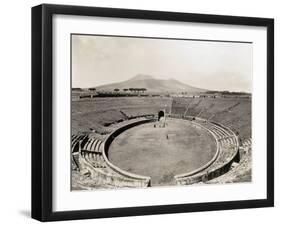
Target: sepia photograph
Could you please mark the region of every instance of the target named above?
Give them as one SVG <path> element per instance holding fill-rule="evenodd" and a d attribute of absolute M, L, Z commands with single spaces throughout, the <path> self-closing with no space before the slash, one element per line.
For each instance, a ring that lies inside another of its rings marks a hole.
<path fill-rule="evenodd" d="M 270 207 L 274 206 L 274 44 L 274 18 L 239 16 L 216 13 L 208 14 L 170 11 L 107 7 L 42 4 L 32 7 L 32 81 L 31 85 L 32 103 L 31 217 L 41 221 L 53 221 L 152 215 Z"/>
<path fill-rule="evenodd" d="M 252 102 L 253 42 L 213 40 L 179 39 L 155 37 L 135 37 L 86 34 L 71 34 L 71 151 L 71 191 L 106 189 L 139 188 L 165 186 L 179 186 L 242 183 L 252 183 Z"/>

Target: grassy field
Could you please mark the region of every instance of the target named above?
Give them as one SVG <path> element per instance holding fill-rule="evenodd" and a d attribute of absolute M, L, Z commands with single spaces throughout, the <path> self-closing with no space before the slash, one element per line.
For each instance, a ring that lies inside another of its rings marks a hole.
<path fill-rule="evenodd" d="M 111 162 L 122 169 L 137 174 L 151 177 L 152 181 L 152 185 L 169 185 L 174 182 L 173 177 L 177 174 L 189 172 L 202 166 L 212 159 L 216 151 L 216 146 L 214 138 L 209 133 L 203 129 L 195 128 L 190 121 L 171 119 L 166 121 L 168 125 L 164 128 L 154 127 L 154 123 L 145 124 L 140 126 L 134 127 L 120 134 L 113 142 L 110 147 L 108 155 Z"/>

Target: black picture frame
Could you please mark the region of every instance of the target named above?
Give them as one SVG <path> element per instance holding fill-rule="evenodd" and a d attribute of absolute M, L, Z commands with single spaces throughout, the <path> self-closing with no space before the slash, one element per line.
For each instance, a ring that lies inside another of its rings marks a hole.
<path fill-rule="evenodd" d="M 169 12 L 137 10 L 128 9 L 106 8 L 75 6 L 57 5 L 43 4 L 32 8 L 32 218 L 43 221 L 71 220 L 75 219 L 98 218 L 130 216 L 140 215 L 161 214 L 202 211 L 207 211 L 250 208 L 266 207 L 270 207 L 274 206 L 274 20 L 266 18 L 240 17 L 234 16 L 211 15 Z M 78 210 L 55 212 L 52 209 L 52 129 L 52 112 L 53 108 L 52 77 L 52 19 L 54 14 L 90 16 L 118 18 L 157 20 L 218 24 L 257 26 L 267 27 L 267 198 L 265 199 L 202 203 L 186 204 L 177 204 L 154 206 L 84 210 Z"/>

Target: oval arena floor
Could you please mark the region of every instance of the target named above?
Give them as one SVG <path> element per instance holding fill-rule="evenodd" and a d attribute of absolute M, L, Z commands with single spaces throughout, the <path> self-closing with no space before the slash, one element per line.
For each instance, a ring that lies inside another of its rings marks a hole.
<path fill-rule="evenodd" d="M 154 123 L 149 123 L 134 127 L 125 131 L 117 137 L 114 140 L 109 148 L 108 155 L 109 160 L 115 165 L 124 170 L 137 174 L 151 177 L 152 185 L 170 185 L 175 183 L 173 177 L 178 174 L 186 173 L 197 169 L 210 161 L 216 152 L 216 144 L 214 138 L 206 130 L 195 127 L 189 120 L 168 119 L 167 124 L 165 128 L 154 127 Z"/>

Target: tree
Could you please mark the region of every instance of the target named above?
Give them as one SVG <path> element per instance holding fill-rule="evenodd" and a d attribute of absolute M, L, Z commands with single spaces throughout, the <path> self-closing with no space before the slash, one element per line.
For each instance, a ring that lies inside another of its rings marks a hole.
<path fill-rule="evenodd" d="M 72 88 L 72 90 L 77 91 L 82 91 L 82 88 L 74 88 L 76 87 Z"/>

